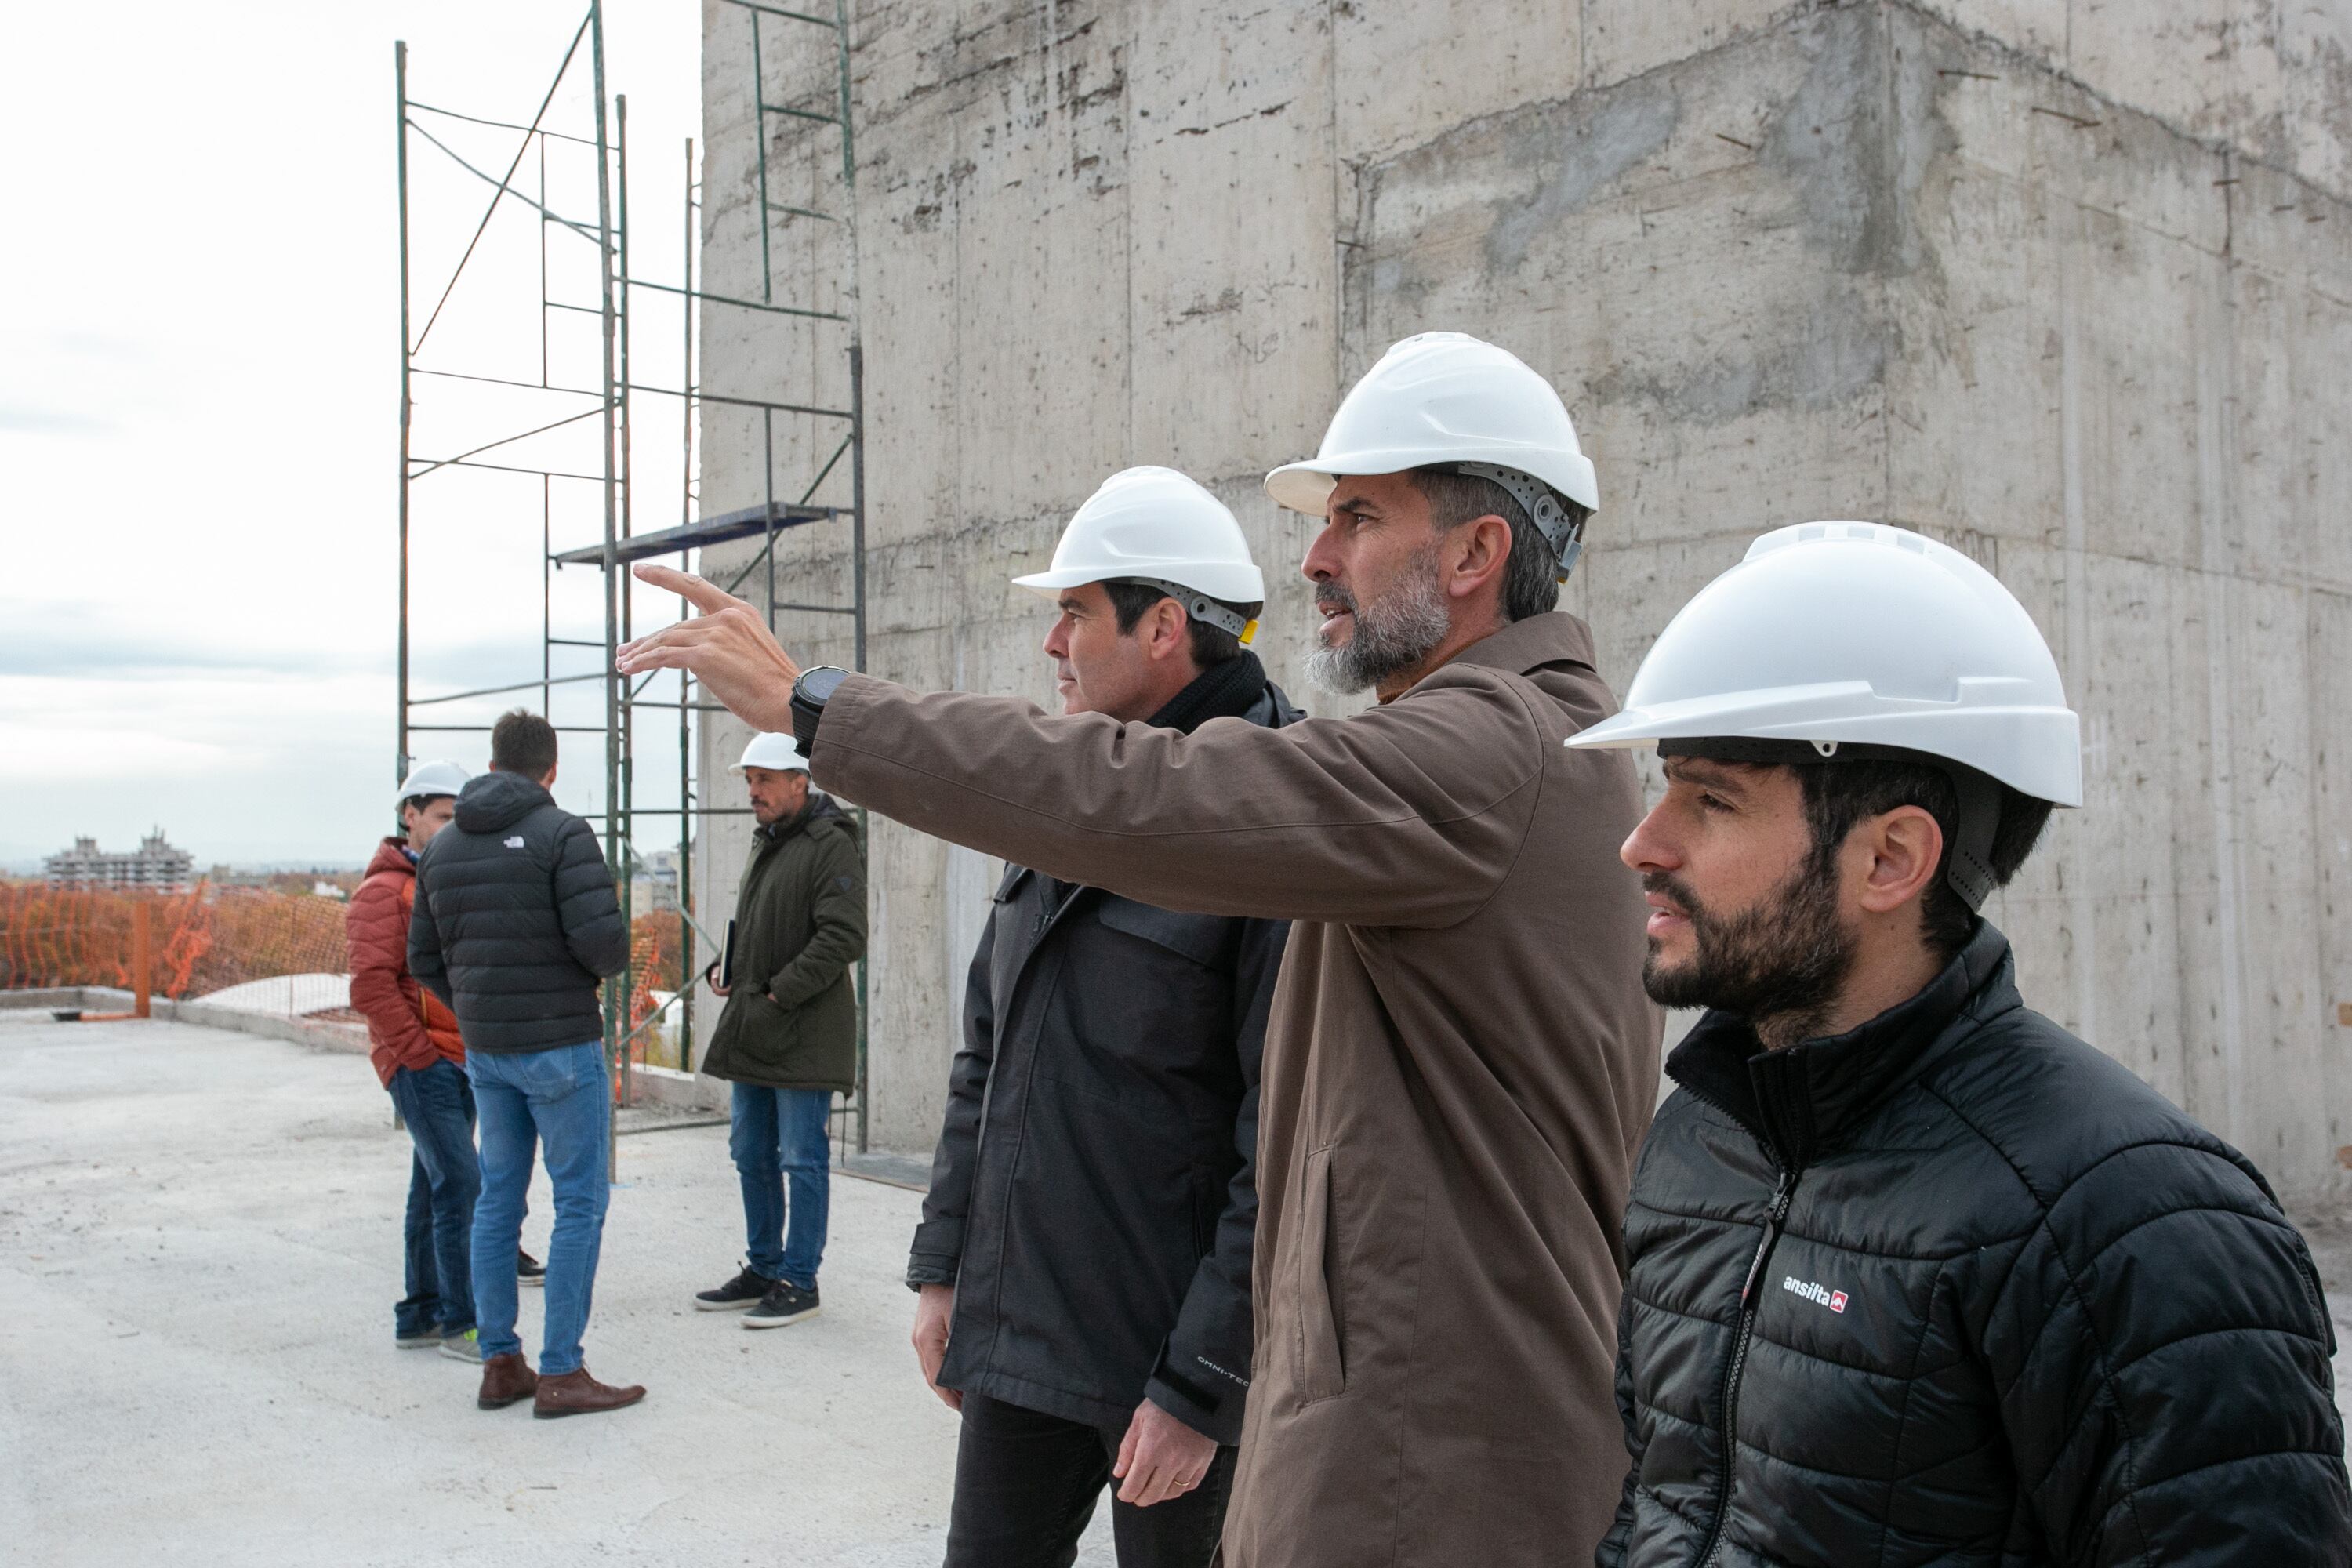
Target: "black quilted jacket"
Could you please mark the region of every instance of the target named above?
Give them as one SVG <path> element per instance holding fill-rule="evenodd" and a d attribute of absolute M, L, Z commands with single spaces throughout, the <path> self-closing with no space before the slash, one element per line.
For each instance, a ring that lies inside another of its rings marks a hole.
<path fill-rule="evenodd" d="M 408 943 L 410 968 L 415 978 L 453 1007 L 468 1052 L 527 1052 L 599 1040 L 603 1033 L 597 978 L 620 972 L 628 962 L 629 940 L 609 870 L 587 822 L 559 808 L 542 786 L 516 773 L 493 772 L 470 779 L 459 796 L 453 823 L 435 836 L 420 860 Z"/>
<path fill-rule="evenodd" d="M 1859 1568 L 2128 1564 L 2316 1568 L 2352 1563 L 2344 1430 L 2332 1396 L 2330 1322 L 2307 1251 L 2253 1166 L 2116 1063 L 2021 1004 L 2006 940 L 1989 924 L 1922 994 L 1849 1034 L 1766 1054 L 1742 1021 L 1709 1013 L 1668 1061 L 1679 1089 L 1660 1111 L 1641 1157 L 1626 1223 L 1630 1273 L 1620 1324 L 1619 1397 L 1633 1462 L 1617 1520 L 1597 1555 L 1602 1567 Z"/>

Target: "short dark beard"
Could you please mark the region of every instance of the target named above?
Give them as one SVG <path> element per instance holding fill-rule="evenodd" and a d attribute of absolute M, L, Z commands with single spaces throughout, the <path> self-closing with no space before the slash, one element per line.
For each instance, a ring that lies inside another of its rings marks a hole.
<path fill-rule="evenodd" d="M 789 824 L 805 810 L 814 795 L 813 792 L 803 795 L 801 805 L 782 812 L 772 818 L 761 817 L 756 806 L 754 810 L 755 823 L 759 827 L 771 827 Z"/>
<path fill-rule="evenodd" d="M 1335 604 L 1351 612 L 1355 622 L 1349 641 L 1338 647 L 1319 647 L 1307 659 L 1307 677 L 1317 687 L 1339 695 L 1358 694 L 1421 662 L 1441 645 L 1451 628 L 1444 595 L 1437 581 L 1438 543 L 1434 539 L 1409 560 L 1400 581 L 1386 595 L 1368 605 L 1360 604 L 1350 591 L 1335 584 L 1322 584 L 1317 590 L 1318 604 Z"/>
<path fill-rule="evenodd" d="M 1811 853 L 1782 886 L 1750 908 L 1730 915 L 1717 915 L 1699 903 L 1687 887 L 1667 873 L 1651 873 L 1643 877 L 1644 889 L 1672 898 L 1690 921 L 1694 950 L 1692 959 L 1675 969 L 1662 968 L 1654 943 L 1644 960 L 1643 984 L 1651 998 L 1666 1007 L 1707 1007 L 1747 1019 L 1766 1046 L 1776 1048 L 1817 1034 L 1853 963 L 1857 941 L 1838 917 L 1836 858 Z"/>

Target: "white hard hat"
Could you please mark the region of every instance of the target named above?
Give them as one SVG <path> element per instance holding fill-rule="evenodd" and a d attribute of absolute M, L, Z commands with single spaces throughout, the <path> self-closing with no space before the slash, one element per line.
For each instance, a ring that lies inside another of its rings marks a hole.
<path fill-rule="evenodd" d="M 1052 599 L 1066 588 L 1106 581 L 1132 580 L 1160 587 L 1183 603 L 1189 614 L 1247 639 L 1249 623 L 1209 600 L 1237 605 L 1260 604 L 1265 599 L 1264 579 L 1234 514 L 1204 488 L 1175 469 L 1148 466 L 1127 468 L 1109 477 L 1070 519 L 1047 571 L 1013 578 L 1014 584 Z"/>
<path fill-rule="evenodd" d="M 1957 763 L 1962 817 L 1949 879 L 1974 908 L 1993 886 L 1986 859 L 1999 798 L 1969 777 L 1969 769 L 2060 807 L 2082 804 L 2079 717 L 2068 707 L 2055 660 L 2029 614 L 1998 580 L 1963 553 L 1907 530 L 1865 522 L 1826 521 L 1784 527 L 1756 539 L 1742 562 L 1705 587 L 1669 623 L 1638 668 L 1622 712 L 1569 739 L 1570 747 L 1626 747 L 1648 742 L 1707 742 L 1690 750 L 1737 756 L 1739 742 L 1756 747 L 1756 761 L 1793 743 L 1800 760 L 1894 751 Z"/>
<path fill-rule="evenodd" d="M 1519 476 L 1528 476 L 1589 510 L 1598 510 L 1597 480 L 1562 401 L 1547 380 L 1507 351 L 1464 333 L 1432 331 L 1399 341 L 1350 390 L 1335 413 L 1316 458 L 1274 468 L 1265 481 L 1268 495 L 1286 509 L 1320 516 L 1339 476 L 1389 474 L 1429 466 L 1466 465 L 1465 471 L 1500 482 L 1528 510 L 1559 555 L 1563 579 L 1580 548 L 1579 531 L 1570 529 L 1564 510 Z"/>
<path fill-rule="evenodd" d="M 739 775 L 752 767 L 779 771 L 808 772 L 808 762 L 800 754 L 794 736 L 787 733 L 762 732 L 752 735 L 738 763 L 730 770 Z"/>
<path fill-rule="evenodd" d="M 408 775 L 398 787 L 394 802 L 395 812 L 410 799 L 457 795 L 470 777 L 457 763 L 446 761 L 428 761 L 415 764 Z"/>

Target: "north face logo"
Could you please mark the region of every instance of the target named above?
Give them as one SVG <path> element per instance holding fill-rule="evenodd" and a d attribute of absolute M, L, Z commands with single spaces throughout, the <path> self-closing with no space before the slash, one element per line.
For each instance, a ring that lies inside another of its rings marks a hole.
<path fill-rule="evenodd" d="M 1848 1300 L 1847 1293 L 1842 1290 L 1833 1291 L 1810 1281 L 1801 1281 L 1792 1277 L 1784 1277 L 1782 1289 L 1829 1308 L 1833 1312 L 1842 1313 L 1845 1310 Z"/>
<path fill-rule="evenodd" d="M 503 847 L 510 848 L 525 848 L 527 840 L 521 836 L 518 835 L 508 837 L 503 842 Z"/>

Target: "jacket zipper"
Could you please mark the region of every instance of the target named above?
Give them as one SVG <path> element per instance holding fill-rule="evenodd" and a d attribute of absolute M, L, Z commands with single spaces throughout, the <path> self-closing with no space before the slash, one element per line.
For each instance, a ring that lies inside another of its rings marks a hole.
<path fill-rule="evenodd" d="M 1739 1315 L 1733 1349 L 1725 1373 L 1722 1403 L 1724 1447 L 1723 1470 L 1718 1488 L 1714 1522 L 1696 1561 L 1703 1568 L 1711 1568 L 1718 1560 L 1731 1498 L 1736 1454 L 1736 1411 L 1739 1384 L 1761 1300 L 1759 1289 L 1766 1267 L 1791 1203 L 1799 1173 L 1791 1167 L 1780 1170 L 1759 1239 L 1741 1289 Z"/>

